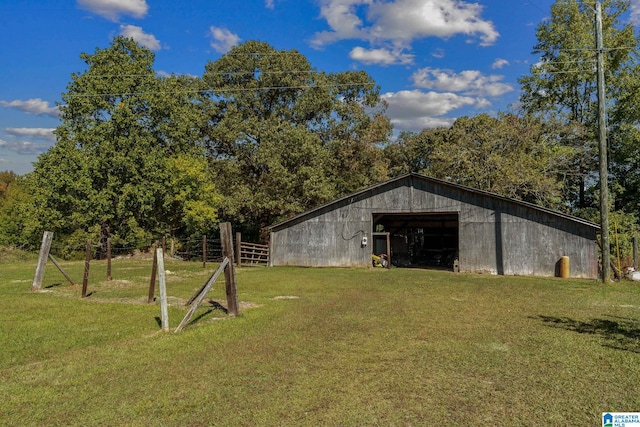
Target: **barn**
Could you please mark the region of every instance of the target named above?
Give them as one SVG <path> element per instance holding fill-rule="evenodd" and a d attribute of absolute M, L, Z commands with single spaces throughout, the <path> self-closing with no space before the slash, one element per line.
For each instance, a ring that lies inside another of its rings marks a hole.
<path fill-rule="evenodd" d="M 596 239 L 599 228 L 596 224 L 538 206 L 414 173 L 409 173 L 335 200 L 270 227 L 270 266 L 345 267 L 372 267 L 372 255 L 385 254 L 393 267 L 440 268 L 463 272 L 478 272 L 503 275 L 521 275 L 552 276 L 558 275 L 561 258 L 565 264 L 568 256 L 571 277 L 596 278 L 598 274 L 598 253 Z"/>

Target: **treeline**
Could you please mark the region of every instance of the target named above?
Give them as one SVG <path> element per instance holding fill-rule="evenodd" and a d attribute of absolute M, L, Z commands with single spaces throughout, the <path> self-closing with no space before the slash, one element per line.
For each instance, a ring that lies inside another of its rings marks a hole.
<path fill-rule="evenodd" d="M 154 71 L 154 53 L 126 38 L 116 37 L 108 47 L 81 55 L 87 69 L 73 75 L 61 100 L 61 125 L 55 131 L 57 143 L 37 160 L 33 172 L 20 177 L 10 172 L 0 173 L 0 244 L 36 249 L 44 230 L 54 231 L 57 243 L 76 248 L 88 239 L 103 245 L 109 237 L 114 245 L 143 248 L 157 235 L 185 238 L 215 233 L 218 222 L 229 221 L 250 241 L 264 240 L 267 226 L 330 200 L 405 172 L 413 171 L 541 205 L 598 221 L 596 86 L 593 17 L 589 8 L 576 0 L 561 0 L 552 6 L 551 18 L 538 25 L 536 51 L 542 58 L 521 81 L 522 99 L 514 112 L 460 118 L 449 128 L 429 129 L 392 138 L 392 127 L 375 81 L 364 71 L 329 73 L 313 68 L 304 56 L 295 50 L 277 50 L 265 42 L 248 41 L 206 65 L 202 76 L 160 75 Z M 640 141 L 638 41 L 632 27 L 619 21 L 629 4 L 613 0 L 604 2 L 610 174 L 614 233 L 636 231 L 640 186 Z"/>

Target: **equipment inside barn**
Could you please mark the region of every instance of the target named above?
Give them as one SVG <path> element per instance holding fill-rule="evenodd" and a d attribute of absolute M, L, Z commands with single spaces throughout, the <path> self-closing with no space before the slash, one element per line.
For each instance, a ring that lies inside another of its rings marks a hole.
<path fill-rule="evenodd" d="M 385 253 L 389 244 L 391 264 L 397 267 L 431 267 L 453 269 L 454 263 L 458 256 L 459 244 L 459 228 L 458 215 L 449 213 L 437 214 L 431 213 L 427 214 L 374 214 L 374 253 Z"/>

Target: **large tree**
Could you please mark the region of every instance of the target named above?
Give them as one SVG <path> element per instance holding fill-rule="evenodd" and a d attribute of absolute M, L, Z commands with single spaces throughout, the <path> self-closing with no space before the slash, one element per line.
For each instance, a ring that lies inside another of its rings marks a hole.
<path fill-rule="evenodd" d="M 391 168 L 394 173 L 416 172 L 517 199 L 555 208 L 562 208 L 564 184 L 567 178 L 567 166 L 575 155 L 575 151 L 559 144 L 559 137 L 566 131 L 556 123 L 547 123 L 531 116 L 519 117 L 513 114 L 500 114 L 497 118 L 484 114 L 474 117 L 458 118 L 450 128 L 426 129 L 416 134 L 404 133 L 396 144 L 389 145 L 385 150 L 391 161 Z"/>
<path fill-rule="evenodd" d="M 211 228 L 215 219 L 215 194 L 211 188 L 201 185 L 211 180 L 202 175 L 206 164 L 204 148 L 199 142 L 202 112 L 199 79 L 185 76 L 158 77 L 153 69 L 154 54 L 128 38 L 116 37 L 108 48 L 80 55 L 87 65 L 86 71 L 73 74 L 67 90 L 62 96 L 62 124 L 56 129 L 57 143 L 40 157 L 30 178 L 38 201 L 37 210 L 43 219 L 43 226 L 72 240 L 99 236 L 101 243 L 110 236 L 132 245 L 149 244 L 152 234 L 184 232 L 198 224 L 200 232 Z M 178 185 L 192 188 L 188 194 L 174 187 Z"/>
<path fill-rule="evenodd" d="M 551 16 L 539 25 L 537 31 L 538 42 L 534 48 L 534 53 L 540 54 L 541 60 L 531 68 L 531 74 L 521 78 L 523 107 L 527 112 L 560 119 L 574 128 L 576 132 L 567 135 L 564 143 L 577 149 L 581 154 L 573 165 L 574 173 L 572 207 L 583 208 L 589 205 L 588 184 L 597 169 L 597 100 L 595 15 L 592 3 L 575 0 L 557 0 L 551 9 Z M 622 22 L 629 5 L 628 1 L 618 0 L 604 0 L 602 4 L 603 43 L 605 48 L 604 65 L 609 123 L 613 130 L 628 129 L 624 124 L 630 119 L 637 123 L 637 113 L 630 106 L 639 101 L 633 87 L 637 85 L 638 41 L 631 24 Z M 621 135 L 613 133 L 612 139 L 630 141 Z M 614 152 L 613 161 L 623 160 Z"/>
<path fill-rule="evenodd" d="M 217 61 L 208 63 L 203 78 L 210 96 L 207 144 L 219 187 L 224 193 L 223 206 L 224 216 L 238 221 L 243 229 L 255 235 L 266 226 L 330 199 L 386 178 L 386 164 L 378 145 L 386 140 L 391 130 L 390 122 L 383 114 L 377 86 L 365 72 L 324 73 L 314 69 L 303 55 L 294 50 L 280 51 L 263 42 L 250 41 L 232 49 Z"/>

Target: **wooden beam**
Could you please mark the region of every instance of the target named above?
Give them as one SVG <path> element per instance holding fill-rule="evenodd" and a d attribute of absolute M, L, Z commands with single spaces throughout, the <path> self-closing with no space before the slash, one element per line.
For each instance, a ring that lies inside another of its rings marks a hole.
<path fill-rule="evenodd" d="M 179 325 L 174 332 L 175 334 L 183 329 L 192 317 L 195 312 L 204 299 L 204 298 L 211 289 L 213 285 L 220 275 L 227 267 L 230 263 L 228 258 L 225 257 L 223 261 L 218 268 L 210 278 L 203 289 L 200 291 L 195 302 L 185 316 Z"/>

